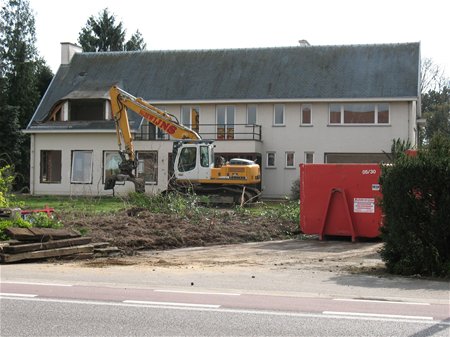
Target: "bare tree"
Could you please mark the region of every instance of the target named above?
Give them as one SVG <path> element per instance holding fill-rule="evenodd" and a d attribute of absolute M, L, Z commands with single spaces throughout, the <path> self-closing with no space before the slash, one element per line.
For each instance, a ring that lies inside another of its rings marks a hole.
<path fill-rule="evenodd" d="M 430 58 L 425 58 L 421 60 L 421 92 L 422 94 L 426 93 L 430 91 L 435 91 L 439 92 L 446 86 L 448 82 L 448 78 L 446 78 L 445 74 L 443 69 L 438 65 Z"/>

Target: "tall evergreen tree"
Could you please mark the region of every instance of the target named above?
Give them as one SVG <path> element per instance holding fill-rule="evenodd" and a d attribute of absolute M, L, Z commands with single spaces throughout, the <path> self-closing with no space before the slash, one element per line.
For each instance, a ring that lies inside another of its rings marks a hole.
<path fill-rule="evenodd" d="M 426 117 L 425 136 L 427 140 L 432 139 L 435 134 L 440 133 L 445 137 L 450 138 L 450 88 L 444 87 L 439 91 L 431 90 L 423 95 L 422 96 L 422 111 Z"/>
<path fill-rule="evenodd" d="M 79 38 L 78 41 L 84 52 L 118 51 L 129 50 L 143 50 L 146 46 L 140 32 L 136 31 L 132 36 L 130 40 L 125 43 L 125 39 L 126 31 L 123 27 L 123 23 L 121 22 L 116 23 L 116 19 L 114 14 L 110 14 L 108 9 L 106 8 L 96 16 L 98 17 L 90 16 L 79 34 Z"/>
<path fill-rule="evenodd" d="M 44 87 L 50 82 L 50 74 L 45 68 L 45 62 L 39 58 L 36 47 L 35 24 L 34 15 L 27 0 L 3 0 L 0 12 L 0 73 L 1 77 L 0 90 L 0 119 L 2 127 L 1 134 L 2 144 L 0 149 L 8 161 L 15 165 L 19 178 L 16 182 L 15 188 L 22 188 L 28 184 L 29 176 L 29 137 L 19 131 L 26 127 L 39 102 L 41 92 L 45 91 Z"/>
<path fill-rule="evenodd" d="M 146 44 L 144 41 L 142 34 L 141 34 L 138 29 L 131 37 L 129 41 L 125 44 L 125 50 L 130 51 L 143 50 L 146 48 Z"/>

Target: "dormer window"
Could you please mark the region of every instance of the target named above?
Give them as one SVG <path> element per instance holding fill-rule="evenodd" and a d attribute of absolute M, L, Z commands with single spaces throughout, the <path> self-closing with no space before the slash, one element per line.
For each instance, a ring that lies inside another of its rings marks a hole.
<path fill-rule="evenodd" d="M 73 100 L 69 100 L 69 121 L 94 121 L 103 120 L 107 119 L 107 115 L 106 100 L 100 99 L 77 99 Z"/>

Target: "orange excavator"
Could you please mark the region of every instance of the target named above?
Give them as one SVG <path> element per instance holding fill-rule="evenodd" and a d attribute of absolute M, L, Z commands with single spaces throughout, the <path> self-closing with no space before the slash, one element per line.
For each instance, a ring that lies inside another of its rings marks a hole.
<path fill-rule="evenodd" d="M 128 110 L 135 112 L 176 140 L 173 144 L 174 172 L 173 182 L 169 185 L 171 189 L 184 190 L 193 190 L 196 194 L 225 197 L 229 197 L 233 202 L 252 201 L 257 200 L 260 194 L 261 174 L 259 165 L 250 160 L 235 158 L 226 163 L 219 164 L 215 163 L 214 150 L 214 140 L 203 140 L 197 132 L 179 123 L 176 117 L 155 107 L 141 98 L 137 98 L 114 85 L 110 90 L 111 105 L 112 115 L 115 121 L 120 155 L 122 160 L 119 166 L 120 173 L 109 178 L 105 184 L 105 189 L 113 189 L 117 181 L 130 181 L 134 183 L 136 192 L 145 192 L 145 183 L 135 173 L 138 166 L 128 119 Z"/>

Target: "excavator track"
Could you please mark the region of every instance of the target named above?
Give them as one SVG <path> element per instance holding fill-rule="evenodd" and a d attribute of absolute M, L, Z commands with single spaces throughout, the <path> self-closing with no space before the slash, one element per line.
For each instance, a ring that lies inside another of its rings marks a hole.
<path fill-rule="evenodd" d="M 244 205 L 258 201 L 261 193 L 259 189 L 253 186 L 235 185 L 227 186 L 229 185 L 191 185 L 188 187 L 181 185 L 173 185 L 170 190 L 174 191 L 174 190 L 185 193 L 192 191 L 199 195 L 208 196 L 209 200 L 208 201 L 209 204 L 229 204 Z"/>

